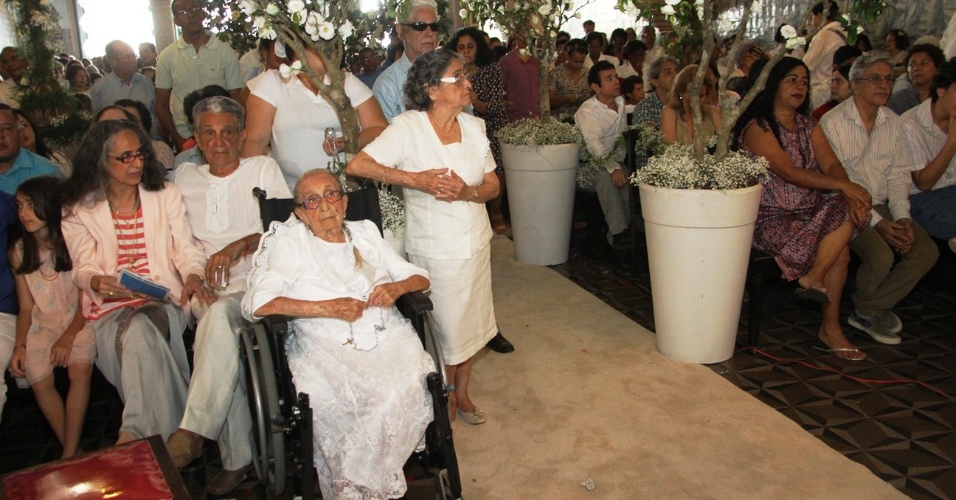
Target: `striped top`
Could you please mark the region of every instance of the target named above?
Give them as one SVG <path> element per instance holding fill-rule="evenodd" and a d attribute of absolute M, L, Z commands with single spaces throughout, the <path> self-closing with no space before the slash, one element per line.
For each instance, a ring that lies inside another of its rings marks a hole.
<path fill-rule="evenodd" d="M 126 269 L 140 275 L 148 276 L 150 272 L 148 265 L 142 207 L 139 207 L 135 214 L 123 215 L 112 211 L 113 223 L 117 238 L 118 250 L 118 256 L 117 271 Z M 133 307 L 145 303 L 146 298 L 108 298 L 104 296 L 102 304 L 92 303 L 85 315 L 87 319 L 97 319 L 116 309 L 123 307 Z"/>

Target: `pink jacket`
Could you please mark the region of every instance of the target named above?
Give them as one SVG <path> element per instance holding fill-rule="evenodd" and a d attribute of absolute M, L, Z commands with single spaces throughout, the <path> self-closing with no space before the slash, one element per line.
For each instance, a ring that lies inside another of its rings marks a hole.
<path fill-rule="evenodd" d="M 183 287 L 184 278 L 193 273 L 203 275 L 206 258 L 199 243 L 193 237 L 191 228 L 187 219 L 180 189 L 174 183 L 165 182 L 165 189 L 155 192 L 140 189 L 140 196 L 143 213 L 148 265 L 151 272 L 150 279 L 170 288 L 170 300 L 178 304 Z M 73 281 L 84 293 L 82 300 L 84 313 L 88 312 L 92 303 L 102 304 L 103 298 L 90 287 L 92 277 L 98 275 L 117 276 L 118 249 L 115 229 L 107 201 L 103 199 L 90 207 L 81 202 L 69 208 L 63 218 L 61 227 L 73 261 Z"/>

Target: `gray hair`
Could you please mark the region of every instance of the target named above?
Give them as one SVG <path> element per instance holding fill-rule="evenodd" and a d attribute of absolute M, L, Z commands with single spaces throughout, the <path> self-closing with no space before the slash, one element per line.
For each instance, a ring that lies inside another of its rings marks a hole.
<path fill-rule="evenodd" d="M 229 97 L 217 96 L 213 96 L 201 100 L 193 107 L 192 112 L 194 127 L 198 127 L 202 115 L 206 113 L 226 113 L 232 115 L 237 119 L 239 126 L 239 132 L 245 128 L 245 110 L 239 103 Z"/>
<path fill-rule="evenodd" d="M 305 181 L 317 176 L 325 176 L 334 182 L 338 189 L 342 191 L 342 186 L 339 177 L 327 169 L 321 168 L 314 168 L 316 169 L 311 169 L 305 172 L 300 176 L 295 185 L 293 191 L 293 196 L 297 202 L 301 202 L 300 189 Z"/>
<path fill-rule="evenodd" d="M 453 58 L 462 61 L 461 56 L 451 50 L 440 48 L 424 54 L 415 59 L 408 71 L 407 77 L 403 89 L 406 109 L 411 110 L 426 111 L 432 108 L 433 102 L 428 93 L 428 89 L 439 85 L 443 74 L 450 65 Z"/>
<path fill-rule="evenodd" d="M 416 9 L 422 7 L 427 7 L 433 10 L 437 16 L 438 12 L 438 8 L 436 0 L 410 0 L 409 3 L 408 11 L 404 20 L 405 22 L 410 21 L 410 17 L 415 10 Z"/>
<path fill-rule="evenodd" d="M 652 62 L 650 66 L 649 66 L 647 78 L 654 80 L 659 78 L 663 64 L 666 62 L 669 62 L 679 66 L 677 59 L 671 56 L 662 56 Z"/>
<path fill-rule="evenodd" d="M 887 64 L 892 69 L 894 65 L 889 58 L 883 54 L 870 52 L 859 57 L 853 62 L 849 74 L 850 81 L 857 81 L 867 69 L 879 63 Z"/>

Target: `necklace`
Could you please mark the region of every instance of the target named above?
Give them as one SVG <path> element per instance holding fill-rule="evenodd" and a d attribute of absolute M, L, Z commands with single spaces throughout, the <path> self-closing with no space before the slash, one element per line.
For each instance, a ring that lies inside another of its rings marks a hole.
<path fill-rule="evenodd" d="M 356 345 L 354 336 L 352 323 L 349 323 L 349 338 L 341 345 L 352 345 L 353 349 L 363 351 L 369 351 L 377 347 L 379 333 L 385 330 L 384 308 L 379 308 L 380 312 L 380 324 L 373 325 L 375 336 L 375 344 L 366 349 L 361 349 Z M 365 296 L 362 300 L 367 301 L 369 297 Z"/>
<path fill-rule="evenodd" d="M 108 203 L 111 213 L 122 216 L 127 217 L 137 214 L 136 213 L 139 209 L 141 205 L 141 201 L 137 192 L 136 200 L 133 207 L 132 211 L 128 212 L 122 212 L 116 209 L 111 199 L 107 196 Z"/>
<path fill-rule="evenodd" d="M 55 270 L 55 266 L 51 259 L 49 258 L 43 260 L 37 268 L 41 276 L 45 281 L 49 281 L 51 282 L 56 280 L 60 272 Z M 45 274 L 43 270 L 45 265 L 49 265 L 50 268 L 54 270 L 53 273 L 49 275 Z"/>
<path fill-rule="evenodd" d="M 124 249 L 120 242 L 124 237 L 135 236 L 137 223 L 139 218 L 136 216 L 141 206 L 141 202 L 137 192 L 137 197 L 132 211 L 128 212 L 121 212 L 114 207 L 108 196 L 107 199 L 111 213 L 114 226 L 114 230 L 117 238 L 117 248 L 121 250 L 123 255 L 127 260 L 130 271 L 135 271 L 136 266 L 135 249 L 129 244 L 125 245 Z"/>
<path fill-rule="evenodd" d="M 431 124 L 436 133 L 443 142 L 452 139 L 457 131 L 458 124 L 457 119 L 454 121 L 449 132 L 443 133 L 438 125 L 433 121 L 431 114 L 426 113 Z"/>

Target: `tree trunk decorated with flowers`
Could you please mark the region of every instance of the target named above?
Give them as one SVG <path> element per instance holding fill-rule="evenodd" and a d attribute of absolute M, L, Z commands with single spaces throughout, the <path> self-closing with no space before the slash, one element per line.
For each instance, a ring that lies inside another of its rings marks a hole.
<path fill-rule="evenodd" d="M 700 19 L 703 30 L 699 65 L 689 90 L 695 135 L 693 145 L 671 145 L 661 154 L 650 158 L 647 165 L 633 174 L 631 182 L 639 186 L 646 233 L 658 351 L 667 357 L 680 361 L 703 363 L 722 362 L 733 355 L 751 245 L 761 194 L 761 182 L 769 166 L 764 158 L 751 159 L 729 148 L 731 132 L 738 118 L 763 88 L 772 67 L 784 54 L 783 49 L 767 64 L 754 85 L 735 109 L 725 97 L 729 71 L 719 79 L 718 94 L 722 119 L 712 153 L 707 146 L 715 139 L 702 133 L 701 90 L 714 49 L 714 2 L 695 2 L 691 0 L 667 0 L 661 11 L 675 21 L 675 15 Z M 741 45 L 751 6 L 745 4 L 740 25 L 736 28 L 737 39 L 730 51 L 730 58 L 734 59 Z M 632 5 L 625 8 L 633 12 L 636 8 Z"/>
<path fill-rule="evenodd" d="M 6 6 L 16 23 L 16 30 L 19 43 L 20 57 L 30 62 L 24 71 L 18 95 L 20 111 L 27 115 L 37 128 L 37 134 L 44 139 L 46 145 L 69 156 L 71 150 L 87 131 L 90 123 L 90 114 L 80 110 L 79 102 L 63 88 L 53 70 L 54 58 L 58 50 L 62 37 L 58 23 L 59 17 L 50 0 L 6 0 Z"/>
<path fill-rule="evenodd" d="M 289 65 L 283 64 L 279 71 L 287 78 L 302 73 L 307 75 L 323 97 L 332 105 L 339 120 L 345 141 L 345 152 L 351 155 L 358 152 L 359 121 L 357 113 L 345 91 L 344 83 L 347 72 L 339 63 L 345 55 L 346 41 L 352 37 L 365 38 L 374 33 L 382 34 L 382 26 L 377 13 L 370 16 L 361 12 L 358 1 L 324 0 L 239 0 L 238 6 L 244 14 L 250 17 L 260 37 L 279 40 L 299 54 L 301 59 Z M 321 55 L 326 69 L 326 78 L 320 78 L 310 66 L 303 63 L 308 48 Z"/>

